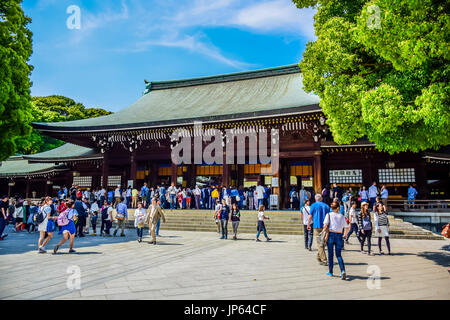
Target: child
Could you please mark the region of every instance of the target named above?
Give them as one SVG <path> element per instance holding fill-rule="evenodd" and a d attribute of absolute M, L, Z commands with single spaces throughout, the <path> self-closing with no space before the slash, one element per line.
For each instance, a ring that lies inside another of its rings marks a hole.
<path fill-rule="evenodd" d="M 144 224 L 144 220 L 146 212 L 144 208 L 143 209 L 143 205 L 140 201 L 137 205 L 137 209 L 135 211 L 135 222 L 134 224 L 137 230 L 138 240 L 137 240 L 139 243 L 142 242 L 143 232 Z"/>

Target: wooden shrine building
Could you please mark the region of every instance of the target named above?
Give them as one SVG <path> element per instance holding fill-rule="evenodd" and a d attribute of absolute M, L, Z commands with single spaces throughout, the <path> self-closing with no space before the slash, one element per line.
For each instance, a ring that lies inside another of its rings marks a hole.
<path fill-rule="evenodd" d="M 252 186 L 259 182 L 272 187 L 272 193 L 279 195 L 280 207 L 289 207 L 289 192 L 293 186 L 298 189 L 302 186 L 319 193 L 326 184 L 336 183 L 342 187 L 359 187 L 364 184 L 368 187 L 374 181 L 386 184 L 392 194 L 406 195 L 407 186 L 411 183 L 417 186 L 419 193 L 428 198 L 449 196 L 449 172 L 450 154 L 447 149 L 437 153 L 403 153 L 392 156 L 375 150 L 375 145 L 368 141 L 359 141 L 345 146 L 334 143 L 320 108 L 318 96 L 306 93 L 302 88 L 302 73 L 297 65 L 280 67 L 222 75 L 171 81 L 147 82 L 144 95 L 130 106 L 116 113 L 101 117 L 75 121 L 52 123 L 33 123 L 34 127 L 44 134 L 68 142 L 60 148 L 34 155 L 12 157 L 0 165 L 0 192 L 12 195 L 16 193 L 29 197 L 55 193 L 59 187 L 75 184 L 85 188 L 125 186 L 132 184 L 140 188 L 145 181 L 151 185 L 176 183 L 188 187 L 198 185 Z M 267 132 L 269 147 L 271 129 L 279 129 L 279 154 L 275 158 L 277 170 L 272 170 L 272 164 L 252 163 L 246 159 L 245 163 L 230 162 L 209 164 L 184 163 L 177 166 L 171 162 L 172 143 L 170 137 L 175 130 L 186 129 L 189 136 L 194 137 L 214 128 L 224 133 L 229 128 L 244 132 Z M 194 131 L 194 124 L 201 122 L 201 133 Z"/>

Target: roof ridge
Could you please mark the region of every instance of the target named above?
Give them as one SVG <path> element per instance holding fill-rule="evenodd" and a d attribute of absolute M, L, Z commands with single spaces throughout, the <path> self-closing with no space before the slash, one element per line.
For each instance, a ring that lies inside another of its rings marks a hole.
<path fill-rule="evenodd" d="M 146 87 L 145 94 L 149 93 L 150 91 L 191 86 L 197 85 L 219 83 L 223 82 L 244 80 L 251 79 L 295 73 L 300 73 L 301 71 L 300 67 L 296 64 L 289 65 L 253 70 L 208 76 L 190 78 L 174 80 L 156 81 L 147 82 Z"/>

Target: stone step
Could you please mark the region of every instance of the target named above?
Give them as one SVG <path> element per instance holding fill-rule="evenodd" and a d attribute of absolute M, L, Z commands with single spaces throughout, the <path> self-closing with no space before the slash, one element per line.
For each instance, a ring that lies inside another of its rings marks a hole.
<path fill-rule="evenodd" d="M 213 218 L 214 211 L 210 210 L 165 210 L 166 223 L 161 224 L 161 230 L 196 231 L 213 232 L 217 233 L 217 226 Z M 271 218 L 266 223 L 267 233 L 272 234 L 303 235 L 303 225 L 298 211 L 267 211 L 266 214 Z M 413 239 L 443 239 L 443 237 L 426 230 L 407 222 L 393 216 L 389 216 L 390 226 L 390 234 L 391 238 Z M 256 234 L 257 218 L 257 212 L 243 210 L 241 213 L 241 221 L 238 229 L 240 233 Z M 129 219 L 126 224 L 126 228 L 134 228 L 134 210 L 129 209 Z M 229 235 L 232 231 L 232 224 L 229 222 L 228 227 Z"/>

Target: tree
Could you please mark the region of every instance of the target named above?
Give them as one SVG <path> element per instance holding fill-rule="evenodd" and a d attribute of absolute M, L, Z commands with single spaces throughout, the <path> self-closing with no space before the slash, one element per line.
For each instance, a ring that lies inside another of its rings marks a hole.
<path fill-rule="evenodd" d="M 21 0 L 2 0 L 0 3 L 0 147 L 0 161 L 5 159 L 16 152 L 15 138 L 29 134 L 31 130 L 29 123 L 31 106 L 30 88 L 31 84 L 29 77 L 33 67 L 27 63 L 32 53 L 32 32 L 27 29 L 27 24 L 31 22 L 31 18 L 25 16 L 23 11 L 20 6 Z"/>
<path fill-rule="evenodd" d="M 85 108 L 84 104 L 78 103 L 68 97 L 52 95 L 54 96 L 40 97 L 32 97 L 32 116 L 29 122 L 56 122 L 78 120 L 111 114 L 112 113 L 101 108 Z M 23 154 L 32 154 L 47 151 L 60 146 L 66 142 L 43 135 L 37 130 L 33 129 L 29 135 L 16 139 L 17 148 L 17 152 Z"/>
<path fill-rule="evenodd" d="M 435 149 L 450 144 L 450 132 L 449 41 L 450 33 L 449 2 L 436 0 L 374 0 L 370 1 L 356 0 L 293 0 L 298 8 L 315 7 L 317 11 L 314 24 L 317 40 L 308 43 L 300 64 L 304 78 L 304 86 L 307 91 L 317 93 L 321 99 L 320 105 L 327 118 L 334 140 L 340 144 L 348 144 L 360 138 L 366 137 L 377 145 L 377 149 L 391 153 Z"/>

